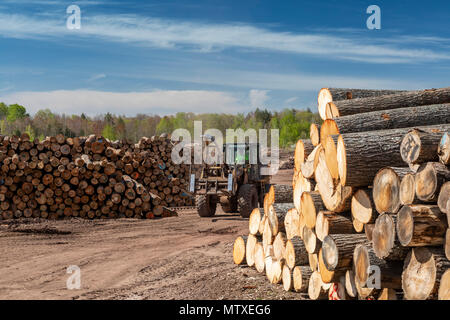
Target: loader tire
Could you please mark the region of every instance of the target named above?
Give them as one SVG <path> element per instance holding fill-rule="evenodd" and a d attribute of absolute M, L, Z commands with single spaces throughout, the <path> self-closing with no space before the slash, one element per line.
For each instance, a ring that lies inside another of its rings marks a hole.
<path fill-rule="evenodd" d="M 212 202 L 209 196 L 203 195 L 196 195 L 195 200 L 196 208 L 198 213 L 200 217 L 209 217 L 214 216 L 216 209 L 216 203 Z"/>
<path fill-rule="evenodd" d="M 234 213 L 238 211 L 237 199 L 234 195 L 233 197 L 230 197 L 228 203 L 226 204 L 221 204 L 222 210 L 226 213 Z"/>
<path fill-rule="evenodd" d="M 238 195 L 238 207 L 241 217 L 248 218 L 250 215 L 253 209 L 258 207 L 258 194 L 256 186 L 251 184 L 244 184 L 239 188 Z"/>

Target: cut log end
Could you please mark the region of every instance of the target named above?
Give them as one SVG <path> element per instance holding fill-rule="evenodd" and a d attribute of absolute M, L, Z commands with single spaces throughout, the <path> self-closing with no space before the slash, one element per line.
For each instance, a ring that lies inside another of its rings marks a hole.
<path fill-rule="evenodd" d="M 411 173 L 407 173 L 402 179 L 400 185 L 400 190 L 399 194 L 400 202 L 403 205 L 413 204 L 415 201 L 415 182 L 414 175 Z"/>
<path fill-rule="evenodd" d="M 259 230 L 260 222 L 261 224 L 262 215 L 259 208 L 254 208 L 251 213 L 249 219 L 249 233 L 253 235 L 254 235 L 258 234 Z"/>
<path fill-rule="evenodd" d="M 246 238 L 240 236 L 238 237 L 237 237 L 234 243 L 233 250 L 233 260 L 235 264 L 239 265 L 245 263 L 246 250 L 246 244 L 245 242 Z"/>
<path fill-rule="evenodd" d="M 438 294 L 438 299 L 441 300 L 450 300 L 450 269 L 447 269 L 444 273 L 441 278 L 440 283 Z"/>
<path fill-rule="evenodd" d="M 377 256 L 382 259 L 388 256 L 394 246 L 395 240 L 395 225 L 394 221 L 390 215 L 386 214 L 382 214 L 376 219 L 375 226 L 372 232 L 372 242 L 373 248 Z"/>
<path fill-rule="evenodd" d="M 359 189 L 361 190 L 356 191 L 352 198 L 351 207 L 352 216 L 364 224 L 368 223 L 372 221 L 373 213 L 372 202 L 371 198 L 368 194 L 369 190 Z"/>
<path fill-rule="evenodd" d="M 377 172 L 373 182 L 373 199 L 377 212 L 382 213 L 395 213 L 399 210 L 400 206 L 399 192 L 400 186 L 400 179 L 396 172 L 391 168 L 383 168 Z"/>

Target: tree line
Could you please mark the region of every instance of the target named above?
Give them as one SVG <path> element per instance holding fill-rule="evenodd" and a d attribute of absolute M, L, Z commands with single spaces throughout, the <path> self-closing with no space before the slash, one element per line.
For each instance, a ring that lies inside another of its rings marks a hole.
<path fill-rule="evenodd" d="M 309 127 L 311 122 L 319 123 L 320 119 L 317 113 L 313 113 L 309 110 L 285 109 L 281 111 L 270 111 L 266 109 L 257 109 L 249 113 L 227 114 L 209 113 L 197 114 L 189 112 L 180 112 L 173 115 L 164 116 L 141 114 L 131 117 L 108 113 L 92 117 L 83 114 L 79 115 L 69 115 L 53 113 L 50 109 L 39 110 L 31 117 L 27 112 L 26 108 L 18 104 L 10 104 L 0 103 L 0 134 L 5 135 L 19 135 L 25 132 L 33 139 L 38 137 L 41 141 L 47 136 L 53 136 L 57 134 L 63 134 L 68 137 L 83 136 L 91 134 L 101 135 L 111 140 L 126 139 L 136 142 L 143 136 L 150 136 L 163 133 L 170 133 L 174 130 L 180 128 L 188 129 L 193 134 L 194 121 L 202 121 L 203 130 L 214 128 L 221 130 L 225 137 L 225 130 L 242 128 L 244 130 L 251 129 L 279 129 L 280 146 L 285 147 L 292 145 L 300 138 L 309 138 Z"/>

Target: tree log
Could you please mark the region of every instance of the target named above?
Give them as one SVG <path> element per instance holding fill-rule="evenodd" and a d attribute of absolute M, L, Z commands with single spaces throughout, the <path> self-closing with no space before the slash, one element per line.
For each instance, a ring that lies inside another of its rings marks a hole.
<path fill-rule="evenodd" d="M 256 245 L 260 240 L 261 242 L 261 236 L 256 236 L 252 234 L 249 234 L 246 242 L 246 246 L 245 250 L 246 258 L 247 265 L 251 267 L 255 265 L 255 249 Z"/>
<path fill-rule="evenodd" d="M 413 173 L 406 173 L 401 180 L 399 194 L 400 204 L 403 205 L 415 204 L 421 202 L 417 199 L 415 191 L 415 177 Z"/>
<path fill-rule="evenodd" d="M 355 282 L 355 275 L 353 271 L 354 270 L 347 270 L 345 276 L 345 286 L 347 294 L 347 295 L 353 298 L 355 298 L 359 295 L 358 294 Z"/>
<path fill-rule="evenodd" d="M 306 226 L 304 226 L 302 232 L 303 236 L 302 238 L 304 242 L 306 249 L 308 253 L 313 254 L 318 253 L 321 247 L 321 242 L 317 237 L 314 231 Z"/>
<path fill-rule="evenodd" d="M 282 185 L 276 184 L 278 185 L 272 185 L 269 190 L 268 195 L 269 193 L 269 202 L 270 204 L 279 203 L 292 203 L 293 195 L 293 187 L 289 185 Z"/>
<path fill-rule="evenodd" d="M 351 212 L 352 216 L 362 223 L 366 224 L 369 223 L 374 223 L 378 215 L 375 211 L 375 205 L 373 201 L 372 193 L 372 189 L 358 189 L 352 197 L 351 206 Z"/>
<path fill-rule="evenodd" d="M 447 214 L 448 217 L 450 217 L 450 212 L 448 212 L 448 203 L 450 200 L 450 181 L 447 181 L 442 185 L 440 189 L 437 203 L 439 207 L 439 208 L 442 212 Z"/>
<path fill-rule="evenodd" d="M 293 195 L 293 200 L 294 206 L 299 213 L 301 213 L 302 212 L 301 207 L 301 197 L 304 191 L 312 191 L 312 186 L 310 182 L 304 176 L 303 178 L 302 171 L 298 172 L 298 177 L 295 183 Z"/>
<path fill-rule="evenodd" d="M 404 135 L 400 147 L 400 152 L 403 160 L 408 164 L 420 164 L 426 162 L 439 161 L 438 150 L 442 136 L 446 131 L 443 125 L 442 129 L 436 128 L 429 130 L 414 129 Z"/>
<path fill-rule="evenodd" d="M 365 224 L 364 226 L 364 230 L 367 238 L 369 242 L 372 242 L 372 233 L 375 226 L 375 224 Z"/>
<path fill-rule="evenodd" d="M 396 90 L 382 90 L 360 89 L 355 89 L 333 88 L 323 88 L 319 91 L 318 98 L 318 108 L 320 116 L 323 120 L 328 119 L 326 112 L 326 107 L 328 103 L 338 101 L 350 99 L 354 99 L 372 97 L 383 95 L 393 94 L 401 92 Z"/>
<path fill-rule="evenodd" d="M 367 243 L 367 239 L 365 235 L 355 234 L 347 234 L 343 235 L 339 234 L 332 234 L 326 236 L 322 244 L 322 256 L 326 269 L 330 271 L 338 271 L 343 270 L 345 275 L 345 272 L 352 263 L 352 256 L 355 248 L 357 244 Z"/>
<path fill-rule="evenodd" d="M 313 146 L 317 146 L 320 142 L 320 125 L 313 123 L 311 123 L 310 128 L 310 140 L 313 145 Z"/>
<path fill-rule="evenodd" d="M 285 257 L 286 245 L 286 236 L 283 232 L 279 232 L 275 237 L 274 241 L 273 242 L 274 255 L 275 259 L 279 260 Z"/>
<path fill-rule="evenodd" d="M 301 199 L 301 203 L 302 213 L 305 219 L 305 225 L 311 229 L 315 227 L 317 214 L 320 211 L 325 209 L 321 196 L 316 190 L 312 192 L 303 192 Z"/>
<path fill-rule="evenodd" d="M 355 232 L 353 228 L 353 223 L 349 217 L 349 213 L 345 214 L 340 214 L 328 211 L 319 211 L 317 218 L 315 227 L 315 231 L 317 238 L 322 242 L 326 236 L 330 234 L 351 234 Z"/>
<path fill-rule="evenodd" d="M 307 292 L 308 288 L 308 283 L 311 276 L 312 272 L 309 267 L 305 266 L 295 266 L 292 273 L 293 283 L 293 287 L 294 291 L 299 292 Z"/>
<path fill-rule="evenodd" d="M 314 149 L 308 156 L 305 161 L 301 164 L 301 169 L 302 175 L 306 178 L 312 178 L 314 175 L 315 170 L 317 166 L 318 160 L 318 153 L 321 149 L 322 147 L 319 143 Z"/>
<path fill-rule="evenodd" d="M 364 287 L 374 287 L 379 284 L 383 288 L 401 289 L 401 285 L 402 263 L 397 261 L 386 261 L 378 258 L 372 248 L 368 248 L 366 245 L 360 244 L 355 247 L 353 254 L 353 270 L 355 270 L 355 281 L 357 281 Z M 379 283 L 375 283 L 368 281 L 371 273 L 376 272 L 373 276 L 377 277 L 378 271 L 375 266 L 379 268 Z"/>
<path fill-rule="evenodd" d="M 262 216 L 261 212 L 259 208 L 254 208 L 251 213 L 249 219 L 249 233 L 253 235 L 255 235 L 259 233 L 259 227 L 261 222 Z"/>
<path fill-rule="evenodd" d="M 322 284 L 323 284 L 320 273 L 316 271 L 313 271 L 311 275 L 309 280 L 308 289 L 308 294 L 310 299 L 313 300 L 324 300 L 328 298 L 328 294 L 327 290 L 324 289 Z"/>
<path fill-rule="evenodd" d="M 415 176 L 415 186 L 416 196 L 421 200 L 425 202 L 434 202 L 438 200 L 439 192 L 443 184 L 448 180 L 450 180 L 450 170 L 446 166 L 439 162 L 429 162 L 421 165 L 417 172 Z"/>
<path fill-rule="evenodd" d="M 398 213 L 396 227 L 398 240 L 402 246 L 416 247 L 421 246 L 435 246 L 444 244 L 445 234 L 447 227 L 445 216 L 440 211 L 437 205 L 405 205 Z"/>
<path fill-rule="evenodd" d="M 410 300 L 424 300 L 437 298 L 440 282 L 445 271 L 450 268 L 450 261 L 446 259 L 441 250 L 433 248 L 418 247 L 420 248 L 413 248 L 405 259 L 403 272 L 402 275 L 402 286 L 405 299 Z"/>
<path fill-rule="evenodd" d="M 385 130 L 361 133 L 351 133 L 338 136 L 337 143 L 337 156 L 340 181 L 342 185 L 357 187 L 362 187 L 371 185 L 374 177 L 379 169 L 385 167 L 403 167 L 405 164 L 399 152 L 400 144 L 403 136 L 413 128 L 402 128 L 400 129 Z M 450 125 L 440 125 L 436 126 L 420 127 L 420 129 L 430 129 L 446 127 L 450 128 Z"/>
<path fill-rule="evenodd" d="M 238 265 L 246 263 L 246 246 L 247 236 L 241 236 L 237 237 L 234 243 L 233 250 L 233 259 L 234 263 Z"/>
<path fill-rule="evenodd" d="M 409 168 L 392 168 L 388 167 L 380 169 L 376 174 L 373 183 L 373 187 L 372 192 L 374 204 L 376 209 L 378 213 L 395 213 L 399 211 L 400 205 L 400 199 L 399 195 L 400 185 L 400 178 L 406 174 L 410 172 Z"/>
<path fill-rule="evenodd" d="M 398 109 L 377 111 L 351 115 L 338 117 L 330 121 L 335 121 L 339 134 L 359 132 L 364 132 L 380 130 L 386 130 L 412 127 L 417 126 L 436 125 L 444 123 L 450 123 L 448 116 L 450 113 L 450 104 L 439 104 L 437 105 L 432 105 Z"/>
<path fill-rule="evenodd" d="M 254 255 L 255 265 L 256 270 L 261 273 L 264 272 L 265 266 L 265 259 L 264 250 L 263 246 L 261 242 L 258 242 L 255 246 L 254 251 L 255 251 Z"/>
<path fill-rule="evenodd" d="M 445 254 L 448 260 L 450 260 L 450 228 L 448 228 L 446 232 L 444 247 Z"/>
<path fill-rule="evenodd" d="M 275 235 L 279 232 L 284 232 L 285 230 L 284 225 L 285 217 L 288 211 L 294 207 L 295 206 L 291 203 L 273 203 L 273 204 L 269 206 L 268 218 L 269 224 L 272 229 L 272 234 Z"/>
<path fill-rule="evenodd" d="M 309 154 L 313 151 L 315 145 L 310 141 L 312 140 L 299 139 L 296 144 L 296 146 L 294 154 L 294 167 L 296 171 L 301 170 L 301 164 L 304 163 Z M 282 202 L 287 202 L 285 201 L 279 201 Z M 292 198 L 292 193 L 291 196 Z"/>
<path fill-rule="evenodd" d="M 363 98 L 347 100 L 342 100 L 333 102 L 340 116 L 345 116 L 354 114 L 358 114 L 382 110 L 386 110 L 411 107 L 437 104 L 450 103 L 450 87 L 445 88 L 421 90 L 419 91 L 412 91 L 402 92 L 390 95 L 386 95 Z"/>
<path fill-rule="evenodd" d="M 377 257 L 381 259 L 398 261 L 403 260 L 406 256 L 408 252 L 408 248 L 401 246 L 397 239 L 396 234 L 395 226 L 396 222 L 396 215 L 382 214 L 376 219 L 375 226 L 372 232 L 372 246 Z"/>
<path fill-rule="evenodd" d="M 306 249 L 305 245 L 302 239 L 298 237 L 294 237 L 293 239 L 287 240 L 286 245 L 285 253 L 285 257 L 286 263 L 291 270 L 298 265 L 307 265 L 309 261 L 308 253 Z"/>
<path fill-rule="evenodd" d="M 441 300 L 450 300 L 450 269 L 447 269 L 442 276 L 440 282 L 438 293 L 438 299 Z"/>
<path fill-rule="evenodd" d="M 288 211 L 285 217 L 284 225 L 287 239 L 291 239 L 296 236 L 300 236 L 300 216 L 296 209 L 294 208 L 293 208 L 289 210 Z"/>

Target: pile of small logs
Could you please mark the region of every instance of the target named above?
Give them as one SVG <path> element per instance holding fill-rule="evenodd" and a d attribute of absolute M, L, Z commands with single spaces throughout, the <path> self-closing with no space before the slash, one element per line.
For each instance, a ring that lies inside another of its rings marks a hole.
<path fill-rule="evenodd" d="M 191 205 L 192 200 L 184 191 L 190 168 L 172 165 L 170 156 L 173 145 L 167 135 L 149 138 L 142 138 L 136 145 L 125 141 L 110 141 L 100 136 L 92 135 L 88 137 L 67 138 L 62 135 L 45 138 L 42 142 L 37 139 L 31 141 L 27 133 L 20 136 L 0 136 L 0 158 L 1 162 L 0 183 L 0 219 L 8 219 L 24 217 L 37 217 L 54 219 L 68 217 L 106 218 L 123 217 L 148 218 L 174 214 L 170 207 Z"/>
<path fill-rule="evenodd" d="M 249 235 L 236 239 L 233 252 L 234 263 L 256 267 L 259 272 L 265 272 L 270 282 L 283 284 L 283 289 L 307 293 L 310 299 L 424 299 L 450 299 L 450 137 L 450 88 L 417 91 L 396 91 L 323 88 L 318 95 L 318 107 L 323 123 L 310 125 L 310 140 L 299 140 L 296 145 L 292 186 L 273 185 L 266 195 L 263 208 L 254 210 L 249 221 Z"/>

